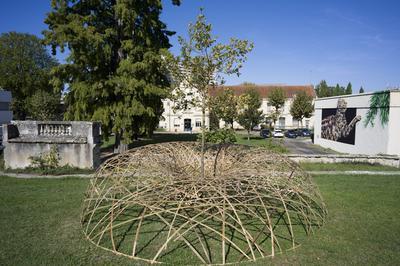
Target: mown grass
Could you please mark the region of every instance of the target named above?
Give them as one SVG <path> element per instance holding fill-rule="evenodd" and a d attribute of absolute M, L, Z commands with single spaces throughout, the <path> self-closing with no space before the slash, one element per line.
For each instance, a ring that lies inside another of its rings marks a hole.
<path fill-rule="evenodd" d="M 304 169 L 308 171 L 400 171 L 400 169 L 395 167 L 385 166 L 377 164 L 359 163 L 300 163 L 303 169 Z"/>
<path fill-rule="evenodd" d="M 398 209 L 398 196 L 400 192 L 400 176 L 335 176 L 319 175 L 314 178 L 320 189 L 328 210 L 328 217 L 325 225 L 309 237 L 301 236 L 296 240 L 303 244 L 294 250 L 288 251 L 273 258 L 269 258 L 253 263 L 244 263 L 243 265 L 360 265 L 375 265 L 379 264 L 398 265 L 400 261 L 400 228 L 398 224 L 400 213 Z M 5 265 L 78 265 L 143 265 L 143 262 L 133 261 L 96 248 L 85 240 L 80 225 L 80 209 L 89 180 L 72 178 L 68 179 L 18 179 L 0 176 L 0 264 Z M 189 261 L 179 254 L 171 260 L 171 265 L 181 265 L 180 261 Z"/>
<path fill-rule="evenodd" d="M 197 139 L 197 135 L 199 134 L 193 133 L 194 134 L 184 133 L 154 133 L 153 137 L 151 138 L 140 138 L 136 140 L 129 144 L 129 148 L 133 148 L 151 144 L 168 142 L 179 141 L 196 141 Z M 104 140 L 101 147 L 102 150 L 112 149 L 115 142 L 115 136 L 110 136 L 108 140 Z"/>
<path fill-rule="evenodd" d="M 133 148 L 151 144 L 167 142 L 176 141 L 198 141 L 199 134 L 195 133 L 191 134 L 185 133 L 162 133 L 156 132 L 151 139 L 145 138 L 141 138 L 129 144 L 129 148 Z M 239 144 L 264 147 L 270 150 L 281 153 L 287 153 L 288 151 L 283 145 L 283 139 L 273 139 L 271 138 L 265 139 L 259 136 L 252 135 L 248 141 L 247 139 L 247 135 L 244 135 L 243 132 L 237 132 L 236 135 L 236 144 Z M 103 151 L 112 149 L 115 141 L 115 137 L 111 136 L 108 140 L 103 142 L 102 147 L 101 147 Z"/>

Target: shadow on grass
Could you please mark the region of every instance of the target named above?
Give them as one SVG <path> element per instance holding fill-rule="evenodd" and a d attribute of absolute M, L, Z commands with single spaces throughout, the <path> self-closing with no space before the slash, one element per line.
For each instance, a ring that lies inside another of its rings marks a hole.
<path fill-rule="evenodd" d="M 155 133 L 151 139 L 145 138 L 140 138 L 136 140 L 129 144 L 129 149 L 144 146 L 150 144 L 169 142 L 178 141 L 196 141 L 197 139 L 197 135 L 199 134 L 177 133 Z M 115 141 L 115 137 L 111 136 L 108 140 L 104 141 L 101 147 L 101 152 L 108 151 L 112 151 Z"/>

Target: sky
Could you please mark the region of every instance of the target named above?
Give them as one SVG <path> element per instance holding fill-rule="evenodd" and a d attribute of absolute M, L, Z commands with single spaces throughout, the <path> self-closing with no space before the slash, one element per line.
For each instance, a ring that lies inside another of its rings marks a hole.
<path fill-rule="evenodd" d="M 323 78 L 331 86 L 338 84 L 345 86 L 351 81 L 355 92 L 362 86 L 367 91 L 373 91 L 400 86 L 400 1 L 396 0 L 339 0 L 331 1 L 309 0 L 182 0 L 181 6 L 173 6 L 170 0 L 163 0 L 164 8 L 161 18 L 167 25 L 168 29 L 177 32 L 171 39 L 172 52 L 176 54 L 179 50 L 177 36 L 186 37 L 188 24 L 195 20 L 202 6 L 208 22 L 213 25 L 213 32 L 221 43 L 225 43 L 232 37 L 248 40 L 254 42 L 254 48 L 243 67 L 240 76 L 226 77 L 227 84 L 238 84 L 246 81 L 258 84 L 284 84 L 295 85 L 318 84 Z M 47 28 L 43 21 L 50 10 L 50 0 L 15 0 L 1 2 L 0 9 L 0 33 L 15 31 L 34 34 L 41 37 L 41 31 Z M 57 58 L 62 62 L 66 56 L 58 54 Z"/>

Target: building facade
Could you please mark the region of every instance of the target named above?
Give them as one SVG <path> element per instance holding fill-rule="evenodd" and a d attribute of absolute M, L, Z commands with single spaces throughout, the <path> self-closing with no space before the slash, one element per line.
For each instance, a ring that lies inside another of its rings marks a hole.
<path fill-rule="evenodd" d="M 10 91 L 2 90 L 0 90 L 0 123 L 3 124 L 7 124 L 12 120 L 13 116 L 13 114 L 11 110 L 11 104 L 12 96 Z M 0 127 L 0 141 L 2 138 L 2 127 Z"/>
<path fill-rule="evenodd" d="M 214 89 L 210 90 L 210 96 L 215 97 L 219 92 L 221 90 L 228 88 L 232 90 L 236 96 L 239 96 L 251 88 L 255 89 L 259 94 L 262 101 L 260 110 L 262 110 L 265 116 L 274 112 L 274 107 L 269 104 L 268 99 L 268 95 L 273 89 L 280 88 L 285 92 L 286 98 L 286 102 L 280 111 L 280 115 L 275 126 L 277 128 L 286 129 L 302 127 L 311 128 L 314 123 L 313 117 L 303 119 L 303 121 L 298 121 L 293 118 L 290 113 L 290 107 L 296 94 L 303 91 L 315 99 L 315 92 L 312 85 L 299 86 L 279 85 L 237 85 L 233 86 L 221 86 Z M 159 123 L 159 128 L 162 128 L 169 132 L 201 132 L 201 108 L 190 108 L 186 110 L 174 110 L 175 105 L 173 101 L 168 99 L 163 101 L 164 109 L 163 118 Z M 209 128 L 210 122 L 209 113 L 206 111 L 206 117 L 205 126 Z M 242 129 L 242 127 L 236 122 L 234 122 L 234 129 Z M 225 123 L 220 120 L 220 127 L 223 127 Z"/>
<path fill-rule="evenodd" d="M 378 154 L 393 155 L 400 155 L 400 90 L 388 91 L 341 96 L 323 98 L 315 100 L 315 111 L 314 142 L 319 145 L 344 153 L 374 155 Z"/>

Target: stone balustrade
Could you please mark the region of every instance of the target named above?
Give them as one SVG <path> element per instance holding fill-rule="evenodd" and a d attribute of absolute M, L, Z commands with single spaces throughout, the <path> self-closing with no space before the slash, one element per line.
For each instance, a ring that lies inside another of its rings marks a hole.
<path fill-rule="evenodd" d="M 13 169 L 31 166 L 31 158 L 42 155 L 50 151 L 52 147 L 56 146 L 60 159 L 59 166 L 66 165 L 81 168 L 96 168 L 100 162 L 100 146 L 101 142 L 100 135 L 100 123 L 96 122 L 72 121 L 13 121 L 12 123 L 3 125 L 3 144 L 5 147 L 4 153 L 5 167 Z"/>
<path fill-rule="evenodd" d="M 46 123 L 42 124 L 38 124 L 38 135 L 45 136 L 71 136 L 72 134 L 72 128 L 71 124 L 57 124 L 49 123 Z"/>

